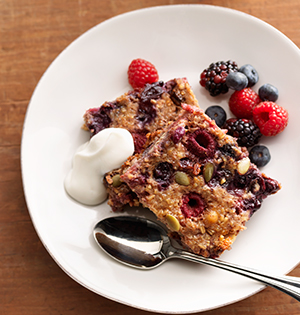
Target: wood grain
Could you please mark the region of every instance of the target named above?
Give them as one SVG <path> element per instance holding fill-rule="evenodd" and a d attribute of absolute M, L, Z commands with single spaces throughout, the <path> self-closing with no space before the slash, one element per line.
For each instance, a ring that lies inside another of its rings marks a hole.
<path fill-rule="evenodd" d="M 133 10 L 153 6 L 184 3 L 217 5 L 232 8 L 248 13 L 269 23 L 281 31 L 300 48 L 300 2 L 296 0 L 250 0 L 244 1 L 228 0 L 195 1 L 131 0 L 124 1 L 116 0 L 99 1 L 93 0 L 0 0 L 0 314 L 11 315 L 61 314 L 65 315 L 88 314 L 122 314 L 139 315 L 152 313 L 125 306 L 92 293 L 74 281 L 60 269 L 44 248 L 35 231 L 28 212 L 23 192 L 20 165 L 20 150 L 23 122 L 31 96 L 40 78 L 50 64 L 64 48 L 80 35 L 95 25 L 111 17 Z M 300 315 L 300 303 L 270 287 L 257 294 L 237 303 L 214 310 L 200 313 L 206 315 Z M 300 277 L 300 266 L 291 271 L 291 275 Z"/>

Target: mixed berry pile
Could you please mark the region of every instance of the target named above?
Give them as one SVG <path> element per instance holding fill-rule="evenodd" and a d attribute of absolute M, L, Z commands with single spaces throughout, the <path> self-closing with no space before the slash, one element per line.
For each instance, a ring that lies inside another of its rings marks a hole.
<path fill-rule="evenodd" d="M 288 123 L 288 111 L 276 103 L 279 95 L 278 89 L 274 86 L 268 83 L 261 86 L 256 93 L 252 87 L 257 84 L 259 77 L 258 73 L 252 65 L 246 64 L 239 68 L 236 62 L 230 61 L 225 62 L 220 62 L 212 63 L 207 69 L 203 70 L 200 76 L 200 85 L 204 87 L 213 96 L 226 93 L 230 90 L 234 91 L 231 95 L 228 102 L 229 109 L 235 117 L 226 120 L 226 113 L 220 106 L 216 105 L 210 107 L 206 110 L 206 114 L 211 118 L 215 120 L 216 124 L 221 128 L 227 129 L 227 133 L 236 138 L 239 145 L 249 148 L 250 157 L 251 161 L 259 167 L 264 166 L 269 162 L 271 157 L 268 148 L 262 145 L 257 145 L 262 136 L 275 136 L 284 130 Z M 222 83 L 223 87 L 219 87 L 217 93 L 212 83 L 208 85 L 208 82 L 214 82 L 216 77 L 220 76 L 220 64 L 234 64 L 236 68 L 221 72 L 223 78 Z M 212 68 L 217 70 L 208 72 Z"/>
<path fill-rule="evenodd" d="M 235 61 L 228 60 L 211 63 L 208 68 L 204 69 L 200 75 L 200 85 L 206 89 L 213 97 L 233 91 L 229 99 L 228 104 L 230 110 L 235 117 L 228 119 L 225 111 L 220 105 L 215 105 L 208 107 L 205 113 L 222 129 L 227 129 L 227 133 L 236 138 L 239 145 L 248 148 L 250 160 L 260 168 L 269 162 L 271 157 L 268 148 L 258 144 L 262 136 L 274 136 L 282 132 L 288 124 L 288 112 L 281 106 L 276 103 L 279 95 L 278 89 L 274 86 L 268 83 L 261 86 L 256 93 L 252 87 L 258 83 L 259 77 L 258 73 L 252 65 L 246 64 L 239 68 Z M 128 80 L 133 88 L 138 88 L 143 87 L 148 83 L 158 82 L 159 78 L 158 73 L 154 65 L 143 59 L 139 58 L 133 60 L 129 66 L 128 71 Z"/>

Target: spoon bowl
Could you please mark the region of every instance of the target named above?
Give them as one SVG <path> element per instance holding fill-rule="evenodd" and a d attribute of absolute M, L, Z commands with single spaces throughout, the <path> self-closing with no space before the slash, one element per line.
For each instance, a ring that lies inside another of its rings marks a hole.
<path fill-rule="evenodd" d="M 161 250 L 171 242 L 165 230 L 160 226 L 152 221 L 137 217 L 125 216 L 113 217 L 100 221 L 94 228 L 94 237 L 101 248 L 113 258 L 127 265 L 143 269 L 148 269 L 156 267 L 162 263 L 166 258 L 166 257 Z"/>
<path fill-rule="evenodd" d="M 96 242 L 105 252 L 118 261 L 129 266 L 145 270 L 152 269 L 159 266 L 164 262 L 172 258 L 179 258 L 208 265 L 236 273 L 261 282 L 285 293 L 300 301 L 300 280 L 296 277 L 271 275 L 261 271 L 225 262 L 217 259 L 207 258 L 176 247 L 172 243 L 166 230 L 160 224 L 144 218 L 132 216 L 118 216 L 104 219 L 96 224 L 93 231 Z"/>

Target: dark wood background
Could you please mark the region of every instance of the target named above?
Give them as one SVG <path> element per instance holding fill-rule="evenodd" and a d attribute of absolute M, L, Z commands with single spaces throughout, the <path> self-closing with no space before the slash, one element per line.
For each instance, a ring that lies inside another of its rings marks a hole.
<path fill-rule="evenodd" d="M 23 122 L 28 104 L 34 89 L 45 70 L 63 49 L 81 34 L 97 24 L 111 17 L 129 11 L 152 6 L 185 3 L 210 4 L 233 8 L 253 15 L 271 24 L 290 38 L 300 48 L 300 0 L 294 0 L 218 0 L 204 1 L 150 0 L 15 0 L 0 0 L 0 314 L 7 315 L 54 315 L 101 314 L 146 315 L 152 313 L 128 307 L 94 294 L 74 281 L 59 268 L 42 245 L 33 227 L 25 202 L 22 185 L 20 165 L 20 148 Z M 201 313 L 207 315 L 300 315 L 300 304 L 291 298 L 271 288 L 267 288 L 261 292 L 240 302 L 219 309 Z M 300 276 L 300 265 L 290 275 Z"/>

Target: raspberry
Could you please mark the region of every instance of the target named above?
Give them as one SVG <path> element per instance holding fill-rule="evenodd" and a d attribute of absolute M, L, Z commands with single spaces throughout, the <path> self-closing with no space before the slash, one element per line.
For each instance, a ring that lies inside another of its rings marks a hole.
<path fill-rule="evenodd" d="M 205 203 L 201 196 L 199 194 L 195 193 L 190 193 L 188 194 L 183 196 L 182 200 L 181 211 L 186 218 L 195 217 L 197 217 L 204 211 L 205 207 Z"/>
<path fill-rule="evenodd" d="M 259 128 L 262 134 L 266 136 L 274 136 L 283 131 L 288 123 L 288 112 L 284 108 L 273 102 L 262 102 L 254 108 L 253 113 L 253 119 Z"/>
<path fill-rule="evenodd" d="M 147 141 L 146 133 L 141 131 L 132 131 L 131 134 L 133 138 L 134 141 L 135 153 L 140 153 L 144 148 Z"/>
<path fill-rule="evenodd" d="M 143 59 L 139 58 L 138 59 L 134 59 L 131 63 L 128 68 L 128 80 L 130 84 L 133 88 L 139 88 L 144 87 L 146 83 L 152 83 L 157 82 L 159 78 L 158 73 L 154 65 L 151 63 Z"/>
<path fill-rule="evenodd" d="M 229 107 L 232 113 L 238 118 L 252 118 L 252 112 L 253 110 L 261 101 L 257 93 L 250 88 L 246 88 L 244 89 L 239 91 L 235 91 L 231 96 L 229 100 Z"/>
<path fill-rule="evenodd" d="M 171 137 L 171 138 L 175 145 L 176 144 L 177 144 L 181 139 L 184 135 L 185 133 L 185 128 L 183 126 L 179 126 L 176 130 L 175 129 Z"/>
<path fill-rule="evenodd" d="M 258 127 L 253 121 L 246 119 L 240 119 L 232 118 L 227 120 L 224 126 L 224 128 L 228 130 L 228 134 L 236 138 L 239 145 L 245 147 L 250 147 L 258 143 L 262 135 Z"/>
<path fill-rule="evenodd" d="M 228 88 L 226 84 L 226 78 L 229 73 L 238 71 L 237 64 L 233 61 L 230 60 L 226 62 L 221 61 L 211 64 L 207 69 L 203 70 L 200 76 L 200 85 L 204 87 L 209 91 L 211 96 L 216 96 L 220 94 L 224 94 L 228 92 Z"/>
<path fill-rule="evenodd" d="M 216 145 L 215 141 L 211 135 L 206 131 L 201 129 L 198 129 L 190 135 L 189 139 L 187 141 L 187 147 L 189 151 L 200 158 L 205 158 L 213 156 L 215 149 Z"/>

